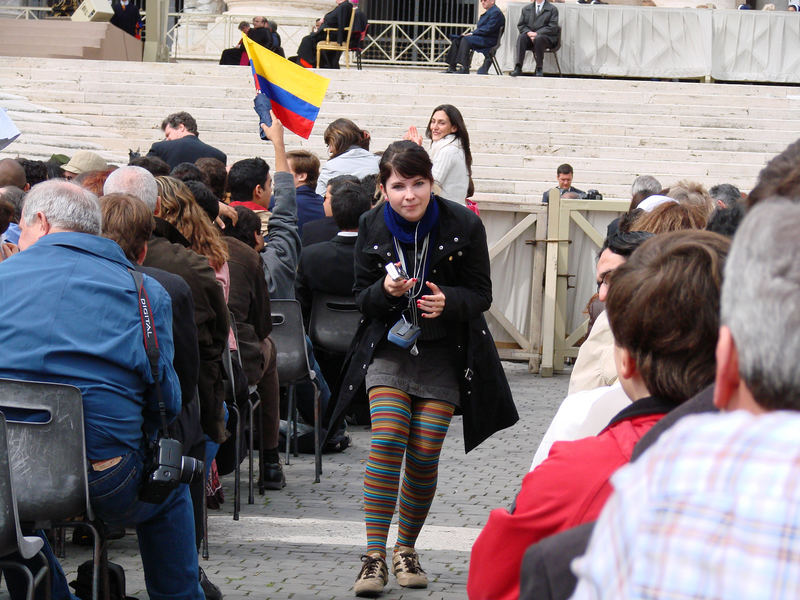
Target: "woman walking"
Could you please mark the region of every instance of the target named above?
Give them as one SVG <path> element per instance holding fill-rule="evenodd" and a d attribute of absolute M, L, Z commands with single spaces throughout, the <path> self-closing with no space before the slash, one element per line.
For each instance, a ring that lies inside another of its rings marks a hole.
<path fill-rule="evenodd" d="M 365 472 L 364 495 L 367 547 L 354 589 L 357 596 L 377 596 L 387 583 L 386 542 L 399 491 L 399 531 L 392 557 L 392 570 L 401 586 L 423 588 L 429 583 L 414 546 L 424 524 L 436 490 L 439 454 L 452 417 L 457 408 L 464 414 L 465 445 L 467 452 L 493 433 L 514 423 L 518 418 L 494 344 L 482 314 L 491 305 L 491 285 L 486 237 L 482 221 L 463 206 L 433 195 L 432 163 L 424 149 L 410 141 L 392 143 L 382 155 L 379 178 L 386 201 L 362 217 L 355 254 L 357 301 L 365 318 L 345 367 L 345 375 L 332 421 L 336 423 L 345 413 L 348 405 L 363 383 L 368 390 L 372 428 L 371 446 Z M 406 464 L 401 483 L 401 466 L 405 455 Z"/>

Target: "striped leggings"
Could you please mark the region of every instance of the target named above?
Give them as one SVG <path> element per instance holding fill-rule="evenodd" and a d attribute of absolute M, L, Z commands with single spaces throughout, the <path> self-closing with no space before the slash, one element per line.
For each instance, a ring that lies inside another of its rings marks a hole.
<path fill-rule="evenodd" d="M 397 500 L 401 466 L 405 454 L 406 464 L 399 500 L 399 528 L 397 544 L 413 548 L 427 516 L 436 490 L 439 455 L 454 409 L 453 405 L 439 400 L 412 398 L 404 392 L 391 387 L 374 387 L 369 390 L 369 402 L 372 425 L 371 447 L 366 467 L 364 485 L 364 505 L 367 536 L 367 554 L 376 553 L 385 557 L 388 532 Z"/>

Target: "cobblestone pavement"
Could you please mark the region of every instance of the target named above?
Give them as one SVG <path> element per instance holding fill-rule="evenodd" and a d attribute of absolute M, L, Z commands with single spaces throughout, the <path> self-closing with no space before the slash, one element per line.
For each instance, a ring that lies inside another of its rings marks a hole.
<path fill-rule="evenodd" d="M 350 430 L 353 443 L 344 453 L 324 455 L 322 483 L 313 484 L 313 455 L 301 455 L 285 467 L 287 488 L 257 496 L 254 506 L 246 503 L 246 460 L 243 464 L 243 500 L 240 521 L 232 521 L 233 476 L 222 478 L 227 498 L 220 511 L 209 511 L 210 558 L 200 562 L 211 580 L 220 586 L 226 599 L 353 599 L 352 586 L 366 539 L 361 510 L 361 494 L 364 465 L 369 445 L 369 431 L 363 426 Z M 392 576 L 383 597 L 388 600 L 435 598 L 445 600 L 465 599 L 470 548 L 491 509 L 510 505 L 545 430 L 567 390 L 568 378 L 565 374 L 545 379 L 529 374 L 525 364 L 504 363 L 520 416 L 518 425 L 497 434 L 465 456 L 460 416 L 454 419 L 443 450 L 436 499 L 417 546 L 422 564 L 432 581 L 427 590 L 407 590 L 398 586 Z M 131 530 L 123 539 L 110 542 L 109 559 L 125 567 L 128 594 L 143 600 L 147 598 L 135 537 Z M 61 561 L 71 581 L 78 564 L 91 557 L 88 549 L 68 544 L 66 558 Z M 394 526 L 388 541 L 393 544 Z"/>

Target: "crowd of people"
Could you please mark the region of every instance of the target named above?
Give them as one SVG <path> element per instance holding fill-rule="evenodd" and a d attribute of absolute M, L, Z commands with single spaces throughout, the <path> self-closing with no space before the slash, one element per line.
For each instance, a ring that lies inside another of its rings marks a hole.
<path fill-rule="evenodd" d="M 230 406 L 256 397 L 261 402 L 259 484 L 278 492 L 287 484 L 278 453 L 282 408 L 269 301 L 297 298 L 307 327 L 317 294 L 353 299 L 364 319 L 346 356 L 317 355 L 309 337 L 309 359 L 316 376 L 297 392 L 301 418 L 313 425 L 313 396 L 321 398 L 326 443 L 346 448 L 346 417 L 371 425 L 371 444 L 365 463 L 363 504 L 367 543 L 352 591 L 358 596 L 381 596 L 392 572 L 401 587 L 426 588 L 429 580 L 415 547 L 435 495 L 440 454 L 453 414 L 463 414 L 465 452 L 520 419 L 484 314 L 493 301 L 486 231 L 472 197 L 472 156 L 466 122 L 455 105 L 434 107 L 423 135 L 413 126 L 387 148 L 371 148 L 371 135 L 346 117 L 333 120 L 324 132 L 328 160 L 301 149 L 286 151 L 281 121 L 260 127 L 274 151 L 274 164 L 255 157 L 228 164 L 226 153 L 200 140 L 198 122 L 187 112 L 172 113 L 161 123 L 164 139 L 120 167 L 87 150 L 45 161 L 0 159 L 1 343 L 16 350 L 0 357 L 0 377 L 76 385 L 83 397 L 90 496 L 96 515 L 110 526 L 136 527 L 148 593 L 151 598 L 221 598 L 222 592 L 198 567 L 204 502 L 218 493 L 218 477 L 232 470 Z M 796 434 L 800 393 L 796 363 L 800 271 L 794 261 L 800 219 L 799 141 L 769 163 L 748 195 L 725 182 L 708 189 L 687 179 L 664 186 L 653 175 L 634 178 L 629 209 L 610 224 L 596 264 L 597 294 L 585 300 L 591 323 L 572 370 L 569 391 L 522 479 L 514 506 L 493 510 L 472 549 L 467 594 L 475 599 L 666 597 L 795 597 L 799 590 Z M 181 442 L 183 455 L 204 462 L 204 473 L 154 502 L 141 492 L 154 442 L 161 435 Z M 556 169 L 557 185 L 541 198 L 597 197 L 573 187 L 573 167 L 566 163 Z M 157 334 L 159 355 L 155 364 L 147 351 L 140 306 L 145 300 Z M 72 598 L 54 555 L 46 544 L 54 599 Z M 740 572 L 755 551 L 761 566 L 742 589 Z M 393 546 L 386 546 L 395 511 L 400 526 Z M 21 582 L 4 572 L 14 598 Z M 160 427 L 160 405 L 171 426 Z"/>

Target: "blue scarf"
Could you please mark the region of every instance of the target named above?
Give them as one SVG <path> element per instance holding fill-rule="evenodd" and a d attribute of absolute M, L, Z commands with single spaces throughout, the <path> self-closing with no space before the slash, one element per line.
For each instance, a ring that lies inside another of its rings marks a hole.
<path fill-rule="evenodd" d="M 413 244 L 415 240 L 415 233 L 420 244 L 427 234 L 431 232 L 438 223 L 439 213 L 438 202 L 432 194 L 431 199 L 425 212 L 419 222 L 409 222 L 392 209 L 388 200 L 384 205 L 384 220 L 387 227 L 391 234 L 402 244 Z M 433 238 L 428 244 L 433 245 Z"/>

